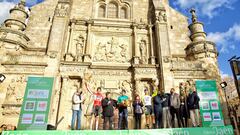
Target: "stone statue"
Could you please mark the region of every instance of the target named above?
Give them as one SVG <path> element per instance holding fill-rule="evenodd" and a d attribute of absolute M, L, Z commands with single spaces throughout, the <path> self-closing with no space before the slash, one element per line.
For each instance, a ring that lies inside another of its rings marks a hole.
<path fill-rule="evenodd" d="M 108 47 L 106 56 L 107 57 L 107 61 L 110 62 L 114 61 L 118 47 L 118 43 L 115 37 L 112 37 L 111 41 L 109 42 L 107 42 L 107 49 Z"/>
<path fill-rule="evenodd" d="M 122 62 L 126 62 L 126 61 L 128 57 L 127 49 L 127 45 L 126 44 L 122 44 L 120 47 L 121 49 L 120 53 Z"/>
<path fill-rule="evenodd" d="M 77 37 L 78 38 L 74 40 L 77 41 L 76 46 L 75 52 L 76 50 L 75 55 L 75 56 L 74 60 L 80 62 L 78 61 L 82 61 L 83 52 L 84 44 L 84 39 L 81 35 Z"/>
<path fill-rule="evenodd" d="M 100 42 L 99 43 L 96 48 L 95 56 L 94 57 L 94 61 L 105 61 L 106 59 L 106 45 Z"/>
<path fill-rule="evenodd" d="M 146 41 L 145 40 L 141 40 L 139 44 L 140 54 L 140 59 L 142 64 L 147 64 L 147 54 Z"/>
<path fill-rule="evenodd" d="M 85 115 L 91 115 L 93 104 L 93 99 L 92 94 L 94 94 L 87 90 L 90 89 L 93 91 L 95 91 L 96 87 L 96 83 L 95 82 L 92 78 L 92 73 L 90 71 L 86 71 L 85 70 L 84 75 L 83 79 L 84 77 L 83 83 L 84 85 L 83 86 L 85 90 L 84 93 L 85 93 L 86 101 L 85 100 L 86 110 Z"/>

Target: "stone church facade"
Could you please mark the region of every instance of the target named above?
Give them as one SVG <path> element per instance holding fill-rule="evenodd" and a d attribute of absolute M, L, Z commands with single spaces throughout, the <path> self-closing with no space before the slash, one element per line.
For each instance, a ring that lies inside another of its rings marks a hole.
<path fill-rule="evenodd" d="M 10 10 L 10 17 L 1 25 L 0 32 L 0 73 L 2 73 L 7 77 L 5 81 L 0 84 L 0 124 L 13 124 L 17 125 L 20 109 L 28 76 L 40 76 L 55 77 L 52 97 L 49 121 L 53 125 L 63 117 L 63 121 L 58 125 L 58 129 L 69 129 L 71 117 L 71 103 L 72 95 L 76 89 L 76 85 L 81 88 L 86 95 L 87 100 L 83 106 L 82 121 L 82 125 L 83 129 L 89 129 L 91 107 L 92 99 L 85 86 L 87 83 L 94 92 L 97 87 L 102 87 L 104 93 L 109 90 L 115 99 L 120 95 L 121 89 L 126 89 L 131 100 L 136 93 L 143 97 L 143 89 L 148 88 L 151 92 L 154 86 L 167 92 L 172 88 L 177 88 L 181 82 L 185 82 L 188 80 L 200 80 L 210 79 L 219 80 L 220 76 L 217 61 L 217 51 L 214 43 L 206 40 L 206 34 L 203 28 L 203 24 L 199 22 L 194 10 L 191 10 L 192 16 L 191 25 L 188 24 L 188 18 L 171 7 L 168 0 L 47 0 L 34 6 L 29 11 L 25 7 L 25 2 L 22 1 Z M 130 107 L 129 121 L 133 121 L 132 111 Z M 132 123 L 129 128 L 133 128 Z"/>

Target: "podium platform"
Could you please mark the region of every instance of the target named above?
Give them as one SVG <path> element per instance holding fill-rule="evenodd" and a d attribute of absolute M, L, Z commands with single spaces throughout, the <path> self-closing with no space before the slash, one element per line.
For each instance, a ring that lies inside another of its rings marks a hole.
<path fill-rule="evenodd" d="M 5 131 L 1 134 L 4 135 L 234 135 L 233 127 L 231 126 L 224 126 L 222 127 L 213 127 L 205 128 L 207 127 L 189 128 L 179 128 L 159 129 L 151 129 L 145 130 L 147 129 L 137 130 L 90 130 L 66 130 L 68 131 L 60 130 L 43 130 L 35 131 L 31 130 L 19 131 Z"/>

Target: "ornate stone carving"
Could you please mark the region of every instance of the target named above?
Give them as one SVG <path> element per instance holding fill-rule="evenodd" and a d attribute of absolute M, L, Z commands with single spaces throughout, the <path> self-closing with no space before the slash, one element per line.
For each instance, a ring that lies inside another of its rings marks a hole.
<path fill-rule="evenodd" d="M 59 17 L 64 17 L 68 15 L 69 9 L 69 5 L 65 3 L 58 3 L 57 7 L 55 11 L 55 15 Z"/>
<path fill-rule="evenodd" d="M 128 45 L 125 43 L 120 43 L 119 39 L 115 38 L 117 37 L 112 37 L 111 40 L 106 43 L 102 42 L 102 41 L 97 44 L 99 45 L 96 45 L 96 49 L 95 54 L 93 60 L 95 62 L 116 62 L 123 63 L 127 62 L 129 58 L 128 52 Z"/>
<path fill-rule="evenodd" d="M 167 19 L 166 10 L 159 10 L 161 11 L 156 11 L 155 14 L 156 18 L 156 22 L 161 22 L 159 23 L 167 22 Z"/>
<path fill-rule="evenodd" d="M 21 103 L 22 105 L 23 97 L 24 93 L 26 84 L 26 79 L 25 75 L 21 75 L 19 76 L 14 76 L 10 83 L 8 84 L 7 89 L 6 95 L 2 106 L 3 110 L 2 114 L 5 115 L 19 115 L 20 111 Z"/>
<path fill-rule="evenodd" d="M 3 108 L 2 115 L 4 115 L 7 116 L 5 115 L 10 116 L 19 116 L 21 108 L 21 106 L 19 105 L 11 105 L 5 104 L 1 107 Z"/>
<path fill-rule="evenodd" d="M 67 61 L 71 61 L 71 60 L 79 62 L 82 62 L 83 58 L 84 48 L 85 44 L 85 40 L 84 36 L 82 36 L 81 34 L 79 35 L 74 39 L 72 44 L 69 48 L 68 53 L 67 52 L 66 57 Z M 67 58 L 70 57 L 72 58 Z"/>
<path fill-rule="evenodd" d="M 45 70 L 45 66 L 28 66 L 24 67 L 18 66 L 13 67 L 11 66 L 6 66 L 5 71 L 7 73 L 18 73 L 33 74 L 43 74 Z"/>
<path fill-rule="evenodd" d="M 127 93 L 127 95 L 130 99 L 131 101 L 132 97 L 132 91 L 133 93 L 132 84 L 130 81 L 124 80 L 121 84 L 121 89 L 125 89 Z"/>
<path fill-rule="evenodd" d="M 148 63 L 147 52 L 147 45 L 146 40 L 142 39 L 139 44 L 140 56 L 140 63 L 143 64 L 147 64 Z"/>
<path fill-rule="evenodd" d="M 126 71 L 119 70 L 115 70 L 113 71 L 93 71 L 93 75 L 100 75 L 103 76 L 101 75 L 114 76 L 131 76 L 131 73 Z"/>
<path fill-rule="evenodd" d="M 137 74 L 145 74 L 149 75 L 153 74 L 157 74 L 157 72 L 155 68 L 151 69 L 152 68 L 143 68 L 139 69 L 136 69 L 135 72 Z"/>

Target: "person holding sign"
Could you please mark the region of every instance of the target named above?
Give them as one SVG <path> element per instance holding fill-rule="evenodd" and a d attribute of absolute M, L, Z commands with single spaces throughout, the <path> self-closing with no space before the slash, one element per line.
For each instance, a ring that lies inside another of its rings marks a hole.
<path fill-rule="evenodd" d="M 118 127 L 119 131 L 121 129 L 123 120 L 125 120 L 125 124 L 123 125 L 124 129 L 128 129 L 128 119 L 127 121 L 128 116 L 128 112 L 127 108 L 129 105 L 129 98 L 130 97 L 126 96 L 126 90 L 123 89 L 121 93 L 122 94 L 119 98 L 118 96 L 118 103 L 117 101 L 119 112 L 119 120 Z"/>
<path fill-rule="evenodd" d="M 75 122 L 77 119 L 77 130 L 80 130 L 81 128 L 81 116 L 82 108 L 81 104 L 84 103 L 85 100 L 84 100 L 82 96 L 82 92 L 79 88 L 78 90 L 78 86 L 75 86 L 77 90 L 73 95 L 72 98 L 72 113 L 73 111 L 72 115 L 71 128 L 73 131 L 75 128 Z"/>

